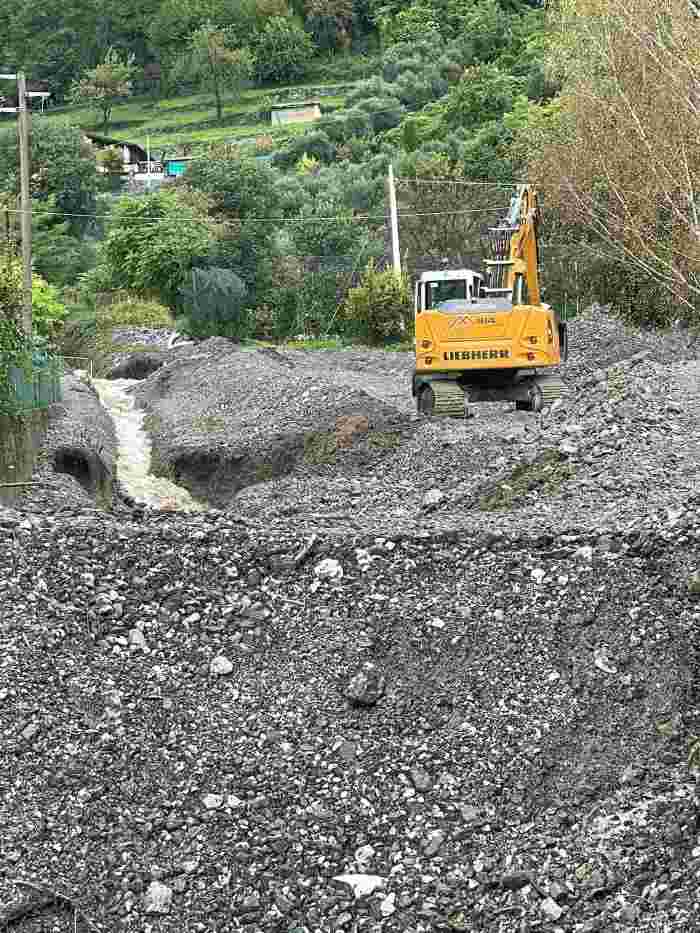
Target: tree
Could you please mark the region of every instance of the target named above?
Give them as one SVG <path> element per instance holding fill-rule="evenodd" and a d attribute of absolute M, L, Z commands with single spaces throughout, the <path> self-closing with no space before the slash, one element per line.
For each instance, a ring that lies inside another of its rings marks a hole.
<path fill-rule="evenodd" d="M 116 49 L 108 48 L 103 61 L 94 68 L 88 70 L 82 78 L 73 85 L 71 96 L 75 103 L 87 104 L 102 114 L 103 129 L 107 131 L 114 106 L 130 96 L 132 92 L 132 81 L 135 71 L 133 54 L 123 58 Z"/>
<path fill-rule="evenodd" d="M 156 290 L 164 303 L 174 308 L 177 304 L 179 290 L 188 279 L 192 268 L 205 264 L 215 240 L 215 231 L 207 219 L 175 191 L 163 191 L 136 199 L 124 197 L 117 202 L 110 218 L 106 237 L 101 249 L 101 260 L 104 267 L 104 277 L 113 287 L 133 289 L 137 291 Z"/>
<path fill-rule="evenodd" d="M 212 264 L 235 271 L 245 283 L 251 303 L 267 285 L 271 272 L 271 261 L 275 250 L 276 222 L 265 222 L 266 218 L 274 218 L 279 209 L 279 202 L 275 187 L 275 174 L 270 167 L 250 159 L 240 158 L 214 147 L 205 158 L 192 163 L 186 174 L 186 180 L 193 190 L 201 193 L 207 197 L 211 206 L 210 214 L 213 220 L 221 225 L 222 231 L 215 246 Z"/>
<path fill-rule="evenodd" d="M 269 19 L 262 30 L 256 33 L 253 45 L 256 75 L 260 82 L 271 82 L 294 81 L 303 77 L 307 72 L 315 47 L 306 32 L 290 19 L 276 16 Z"/>
<path fill-rule="evenodd" d="M 32 168 L 31 189 L 32 197 L 42 203 L 37 210 L 54 210 L 62 214 L 68 225 L 68 231 L 74 235 L 82 233 L 90 223 L 90 215 L 95 213 L 98 178 L 94 153 L 90 145 L 84 143 L 81 132 L 76 128 L 36 120 L 33 124 L 31 139 L 31 162 Z M 16 129 L 0 130 L 0 190 L 15 194 L 19 194 L 19 159 Z"/>
<path fill-rule="evenodd" d="M 324 50 L 337 49 L 348 49 L 351 43 L 354 13 L 353 0 L 306 0 L 305 8 L 306 16 L 306 26 L 310 31 L 314 41 L 318 48 Z"/>
<path fill-rule="evenodd" d="M 254 68 L 253 56 L 247 48 L 233 48 L 231 44 L 234 37 L 229 29 L 216 27 L 211 22 L 207 22 L 194 31 L 190 37 L 188 49 L 180 61 L 177 71 L 185 76 L 192 78 L 214 93 L 218 120 L 222 119 L 223 114 L 222 97 L 226 91 L 229 97 L 235 98 L 239 96 L 244 82 L 252 76 Z"/>
<path fill-rule="evenodd" d="M 452 88 L 445 103 L 445 119 L 448 126 L 470 129 L 499 118 L 512 108 L 516 96 L 521 86 L 521 82 L 509 74 L 503 72 L 494 64 L 481 64 L 467 69 L 459 83 Z"/>
<path fill-rule="evenodd" d="M 655 0 L 608 0 L 603 7 L 598 0 L 568 0 L 551 20 L 549 71 L 564 81 L 558 120 L 533 138 L 530 150 L 530 173 L 545 194 L 548 215 L 555 211 L 564 229 L 578 232 L 580 257 L 585 251 L 617 264 L 617 304 L 643 322 L 661 322 L 682 314 L 696 320 L 700 317 L 700 108 L 697 89 L 700 85 L 700 23 L 683 0 L 667 0 L 662 9 Z"/>

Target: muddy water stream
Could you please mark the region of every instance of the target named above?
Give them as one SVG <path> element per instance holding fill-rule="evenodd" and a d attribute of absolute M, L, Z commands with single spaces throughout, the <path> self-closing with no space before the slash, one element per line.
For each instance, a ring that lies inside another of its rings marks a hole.
<path fill-rule="evenodd" d="M 118 456 L 117 463 L 118 477 L 125 491 L 137 501 L 159 509 L 197 511 L 205 508 L 193 499 L 188 491 L 164 478 L 155 476 L 150 472 L 151 460 L 151 443 L 143 427 L 145 412 L 135 407 L 133 395 L 127 390 L 137 384 L 138 380 L 124 379 L 109 380 L 105 379 L 94 379 L 93 383 L 102 403 L 113 419 L 118 443 Z"/>

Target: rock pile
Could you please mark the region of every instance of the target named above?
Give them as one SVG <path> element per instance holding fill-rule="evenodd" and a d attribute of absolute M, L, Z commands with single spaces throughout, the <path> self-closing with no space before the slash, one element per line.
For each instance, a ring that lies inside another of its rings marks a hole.
<path fill-rule="evenodd" d="M 198 418 L 224 418 L 209 425 L 217 450 L 263 449 L 273 436 L 270 418 L 281 411 L 280 431 L 304 437 L 322 409 L 324 439 L 302 449 L 290 475 L 248 489 L 218 511 L 107 514 L 82 507 L 0 510 L 0 821 L 5 872 L 0 875 L 0 920 L 23 933 L 58 927 L 72 905 L 71 923 L 104 933 L 122 930 L 194 931 L 424 933 L 447 931 L 606 933 L 694 930 L 700 910 L 698 631 L 699 621 L 698 361 L 670 359 L 669 345 L 624 332 L 612 321 L 606 333 L 619 335 L 616 353 L 570 369 L 567 401 L 540 420 L 491 406 L 467 424 L 414 421 L 396 406 L 396 354 L 371 355 L 353 377 L 333 353 L 314 377 L 316 362 L 232 349 L 226 342 L 181 350 L 142 386 L 167 452 L 177 429 L 195 446 Z M 22 880 L 59 895 L 28 902 Z M 250 413 L 240 402 L 253 384 Z"/>

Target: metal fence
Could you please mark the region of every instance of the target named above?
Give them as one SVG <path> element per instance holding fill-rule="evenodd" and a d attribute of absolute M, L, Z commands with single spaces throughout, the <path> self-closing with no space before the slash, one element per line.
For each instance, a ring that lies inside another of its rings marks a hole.
<path fill-rule="evenodd" d="M 58 357 L 46 355 L 32 360 L 31 366 L 26 368 L 10 364 L 6 367 L 7 381 L 4 385 L 0 382 L 0 403 L 4 399 L 8 408 L 21 413 L 27 411 L 46 408 L 55 403 L 62 401 L 61 377 L 63 369 L 63 361 Z"/>

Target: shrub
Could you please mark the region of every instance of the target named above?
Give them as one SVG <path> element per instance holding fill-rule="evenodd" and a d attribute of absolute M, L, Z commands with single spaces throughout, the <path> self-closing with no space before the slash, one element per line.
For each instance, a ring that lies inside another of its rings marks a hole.
<path fill-rule="evenodd" d="M 7 326 L 18 327 L 21 322 L 23 298 L 23 282 L 22 265 L 18 258 L 8 250 L 0 249 L 0 322 L 4 322 Z"/>
<path fill-rule="evenodd" d="M 180 290 L 179 301 L 178 327 L 193 337 L 223 336 L 238 340 L 249 336 L 252 328 L 252 315 L 246 304 L 247 290 L 243 281 L 231 270 L 214 268 L 204 269 L 196 268 L 191 270 L 189 283 Z"/>
<path fill-rule="evenodd" d="M 115 205 L 102 253 L 107 280 L 111 286 L 132 289 L 136 291 L 155 290 L 166 304 L 174 306 L 181 286 L 192 268 L 211 252 L 214 241 L 213 231 L 202 217 L 180 197 L 176 191 L 164 191 L 137 199 L 123 197 Z"/>
<path fill-rule="evenodd" d="M 322 117 L 315 125 L 318 130 L 324 132 L 332 142 L 338 144 L 344 142 L 348 132 L 346 119 L 340 115 L 330 114 Z"/>
<path fill-rule="evenodd" d="M 392 91 L 401 103 L 411 110 L 418 110 L 435 98 L 431 84 L 424 76 L 409 72 L 404 72 L 398 79 L 393 87 Z"/>
<path fill-rule="evenodd" d="M 123 159 L 120 150 L 114 146 L 110 146 L 98 151 L 96 155 L 97 163 L 106 173 L 121 173 L 123 169 Z"/>
<path fill-rule="evenodd" d="M 393 269 L 379 270 L 371 260 L 366 268 L 359 286 L 350 290 L 342 308 L 342 315 L 347 327 L 348 333 L 365 339 L 372 345 L 382 344 L 386 339 L 404 336 L 413 329 L 413 318 L 408 283 L 405 276 L 396 274 Z"/>
<path fill-rule="evenodd" d="M 345 105 L 349 108 L 369 98 L 388 96 L 391 87 L 380 76 L 376 76 L 360 83 L 346 95 Z"/>
<path fill-rule="evenodd" d="M 384 39 L 393 42 L 413 43 L 427 38 L 436 43 L 440 43 L 440 34 L 439 17 L 435 8 L 427 3 L 423 3 L 419 0 L 397 13 L 393 18 L 381 18 L 381 30 Z"/>
<path fill-rule="evenodd" d="M 261 32 L 256 33 L 253 44 L 256 77 L 261 82 L 269 82 L 296 81 L 305 76 L 314 52 L 314 47 L 307 33 L 293 21 L 283 17 L 276 16 L 270 18 Z"/>
<path fill-rule="evenodd" d="M 324 163 L 331 163 L 335 158 L 336 147 L 323 130 L 314 130 L 292 139 L 285 150 L 278 153 L 273 160 L 275 164 L 284 167 L 294 165 L 305 155 Z"/>
<path fill-rule="evenodd" d="M 49 284 L 42 278 L 35 275 L 32 281 L 32 316 L 34 331 L 45 339 L 54 337 L 59 327 L 68 315 L 68 311 L 60 297 L 59 290 L 54 286 Z"/>
<path fill-rule="evenodd" d="M 100 324 L 106 327 L 127 326 L 150 328 L 169 329 L 173 328 L 173 320 L 168 308 L 155 301 L 133 296 L 116 302 L 108 307 L 99 311 Z"/>
<path fill-rule="evenodd" d="M 369 135 L 370 129 L 370 121 L 368 115 L 358 108 L 352 108 L 345 113 L 345 122 L 346 138 L 361 138 Z"/>
<path fill-rule="evenodd" d="M 448 125 L 469 129 L 499 118 L 506 112 L 510 111 L 521 86 L 519 79 L 503 72 L 496 65 L 488 64 L 467 68 L 459 83 L 452 88 L 445 102 L 445 118 Z"/>
<path fill-rule="evenodd" d="M 358 105 L 360 109 L 367 113 L 374 133 L 376 133 L 396 127 L 401 121 L 403 113 L 403 107 L 397 98 L 371 98 Z"/>

